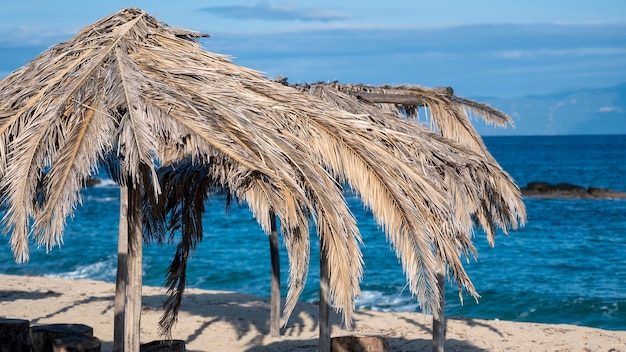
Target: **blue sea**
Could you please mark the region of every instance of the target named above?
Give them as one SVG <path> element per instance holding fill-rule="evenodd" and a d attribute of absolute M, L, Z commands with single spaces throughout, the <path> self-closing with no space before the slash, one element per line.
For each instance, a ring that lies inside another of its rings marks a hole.
<path fill-rule="evenodd" d="M 447 287 L 445 315 L 477 318 L 546 323 L 564 323 L 614 330 L 626 330 L 626 200 L 550 199 L 524 198 L 529 219 L 525 227 L 506 236 L 500 232 L 493 248 L 489 246 L 483 233 L 477 231 L 475 241 L 478 251 L 476 261 L 471 258 L 466 268 L 481 297 L 478 302 L 466 295 L 462 304 L 454 287 Z M 626 191 L 626 135 L 605 136 L 540 136 L 484 137 L 487 148 L 521 187 L 532 181 L 561 182 Z M 114 184 L 106 183 L 84 190 L 84 203 L 68 221 L 63 246 L 49 252 L 32 246 L 31 260 L 26 264 L 15 264 L 7 237 L 0 237 L 0 272 L 5 274 L 50 276 L 115 281 L 119 205 L 119 190 Z M 245 206 L 234 205 L 226 212 L 224 198 L 209 198 L 204 219 L 205 235 L 189 264 L 189 287 L 216 290 L 231 290 L 270 297 L 270 272 L 269 241 Z M 406 287 L 404 275 L 394 253 L 369 213 L 355 196 L 346 194 L 358 221 L 364 241 L 365 275 L 361 285 L 363 295 L 357 302 L 358 307 L 380 310 L 420 311 L 419 306 Z M 166 268 L 174 252 L 174 245 L 150 245 L 144 247 L 144 285 L 164 286 Z M 313 238 L 311 266 L 307 285 L 301 299 L 310 302 L 318 300 L 318 242 Z M 282 292 L 286 294 L 288 263 L 285 249 L 281 246 Z"/>

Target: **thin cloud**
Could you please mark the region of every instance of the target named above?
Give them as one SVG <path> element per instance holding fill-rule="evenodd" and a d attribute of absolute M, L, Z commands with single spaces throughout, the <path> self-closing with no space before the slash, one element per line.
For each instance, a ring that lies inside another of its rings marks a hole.
<path fill-rule="evenodd" d="M 519 59 L 545 57 L 558 57 L 589 56 L 621 56 L 626 55 L 626 48 L 610 47 L 587 47 L 583 48 L 557 49 L 547 49 L 515 50 L 499 51 L 494 53 L 494 56 L 503 59 Z"/>
<path fill-rule="evenodd" d="M 0 46 L 32 46 L 51 45 L 61 41 L 66 40 L 74 35 L 78 32 L 78 29 L 71 28 L 45 27 L 21 26 L 0 26 Z"/>
<path fill-rule="evenodd" d="M 600 107 L 598 111 L 602 113 L 615 112 L 613 111 L 621 112 L 622 110 L 622 108 L 621 107 L 607 106 L 602 106 L 604 107 Z"/>
<path fill-rule="evenodd" d="M 326 22 L 342 20 L 352 18 L 349 14 L 340 10 L 323 8 L 299 8 L 292 4 L 288 4 L 276 5 L 265 2 L 261 2 L 254 5 L 246 6 L 220 6 L 204 7 L 201 10 L 223 18 L 274 21 L 296 21 L 319 22 Z"/>
<path fill-rule="evenodd" d="M 625 81 L 626 71 L 624 67 L 626 29 L 625 25 L 568 26 L 544 24 L 483 25 L 441 28 L 370 28 L 366 27 L 337 29 L 337 25 L 345 22 L 334 22 L 326 26 L 309 22 L 319 27 L 314 30 L 274 33 L 232 34 L 210 38 L 206 42 L 210 50 L 234 55 L 237 63 L 263 71 L 268 77 L 287 76 L 291 82 L 331 81 L 354 82 L 373 84 L 395 84 L 410 83 L 428 86 L 450 85 L 463 96 L 520 96 L 552 92 L 564 87 L 609 86 Z"/>

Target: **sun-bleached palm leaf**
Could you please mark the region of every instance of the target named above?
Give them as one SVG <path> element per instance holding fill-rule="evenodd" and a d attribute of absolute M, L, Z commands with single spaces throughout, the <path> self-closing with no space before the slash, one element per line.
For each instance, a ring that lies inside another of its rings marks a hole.
<path fill-rule="evenodd" d="M 513 126 L 513 120 L 505 113 L 483 103 L 454 95 L 453 89 L 449 87 L 439 87 L 433 88 L 410 85 L 389 86 L 389 85 L 376 86 L 357 84 L 344 84 L 332 83 L 336 88 L 346 93 L 353 95 L 366 102 L 372 102 L 384 110 L 415 119 L 423 118 L 425 123 L 429 124 L 430 128 L 441 134 L 473 149 L 488 154 L 480 137 L 470 123 L 472 117 L 482 118 L 486 123 L 501 127 Z M 420 107 L 427 108 L 422 117 L 419 116 Z"/>
<path fill-rule="evenodd" d="M 469 150 L 457 143 L 426 132 L 417 124 L 411 126 L 401 123 L 396 114 L 401 107 L 381 109 L 380 105 L 362 101 L 351 85 L 327 84 L 318 84 L 295 86 L 299 89 L 329 102 L 344 110 L 359 114 L 367 114 L 380 125 L 414 136 L 420 141 L 429 140 L 440 145 L 435 155 L 425 156 L 423 150 L 409 149 L 401 151 L 414 160 L 440 160 L 445 162 L 433 166 L 445 185 L 458 221 L 461 225 L 461 231 L 451 226 L 448 230 L 454 241 L 438 241 L 439 253 L 443 254 L 443 259 L 448 263 L 452 278 L 456 280 L 460 287 L 466 287 L 471 294 L 476 294 L 462 267 L 462 263 L 454 258 L 462 253 L 467 255 L 474 252 L 471 240 L 472 226 L 474 222 L 483 227 L 489 240 L 493 241 L 496 226 L 507 231 L 525 221 L 525 210 L 519 190 L 508 174 L 489 156 Z M 377 103 L 383 101 L 410 102 L 394 90 L 394 94 L 403 99 L 388 96 L 388 91 L 383 91 L 384 96 L 376 96 Z M 441 100 L 443 104 L 447 90 L 435 89 L 426 92 L 445 96 Z M 462 155 L 465 161 L 460 161 L 455 157 Z M 440 225 L 445 226 L 448 220 Z M 392 243 L 396 240 L 391 236 Z M 414 103 L 415 97 L 410 97 Z"/>
<path fill-rule="evenodd" d="M 425 130 L 418 131 L 414 135 L 408 134 L 396 125 L 398 121 L 382 121 L 376 115 L 381 111 L 359 109 L 361 104 L 350 100 L 350 96 L 344 96 L 345 100 L 339 100 L 336 95 L 329 99 L 327 94 L 334 95 L 337 91 L 325 91 L 321 85 L 319 90 L 307 92 L 333 102 L 342 109 L 366 115 L 379 126 L 384 126 L 387 130 L 384 136 L 377 138 L 374 131 L 369 132 L 371 140 L 379 139 L 386 141 L 383 149 L 395 150 L 390 159 L 401 159 L 405 169 L 399 169 L 399 174 L 394 175 L 396 179 L 401 179 L 403 175 L 416 174 L 411 179 L 419 181 L 420 189 L 406 183 L 401 191 L 386 198 L 370 193 L 375 181 L 365 178 L 363 184 L 350 184 L 359 193 L 367 206 L 371 208 L 377 220 L 382 226 L 393 244 L 407 274 L 410 289 L 418 298 L 425 308 L 430 309 L 434 303 L 435 287 L 433 283 L 434 267 L 434 247 L 436 242 L 442 242 L 442 224 L 449 225 L 452 214 L 436 214 L 436 208 L 444 209 L 445 206 L 437 205 L 435 195 L 442 191 L 443 185 L 430 162 L 439 158 L 446 159 L 444 155 L 435 155 L 433 135 Z M 409 153 L 405 149 L 407 145 L 423 152 L 419 156 L 413 150 Z M 422 217 L 416 220 L 412 216 L 416 208 Z M 400 193 L 413 188 L 412 197 Z M 444 203 L 448 201 L 442 196 L 439 201 Z M 416 155 L 413 159 L 405 158 L 411 154 Z M 431 182 L 437 184 L 426 188 Z M 458 156 L 450 154 L 453 160 Z M 406 127 L 414 127 L 405 123 Z M 454 224 L 448 226 L 454 228 Z"/>
<path fill-rule="evenodd" d="M 465 113 L 468 119 L 472 117 L 477 117 L 483 119 L 487 124 L 491 124 L 498 127 L 505 128 L 510 125 L 511 127 L 515 126 L 513 119 L 505 113 L 487 104 L 473 100 L 454 95 L 450 98 L 452 104 L 456 109 Z"/>
<path fill-rule="evenodd" d="M 483 156 L 491 163 L 505 179 L 501 185 L 503 191 L 509 189 L 513 191 L 507 199 L 515 200 L 516 205 L 510 209 L 516 208 L 523 210 L 517 186 L 501 168 L 488 151 L 481 138 L 470 123 L 470 116 L 477 116 L 492 124 L 502 127 L 509 125 L 513 126 L 513 120 L 506 114 L 486 104 L 454 95 L 452 88 L 446 87 L 439 87 L 433 88 L 403 85 L 399 86 L 375 86 L 351 84 L 341 84 L 334 82 L 326 85 L 342 92 L 354 96 L 365 105 L 369 103 L 398 116 L 419 121 L 440 135 L 462 145 Z M 421 117 L 418 111 L 421 106 L 431 110 Z M 525 211 L 521 211 L 521 219 L 523 224 L 525 217 Z M 305 85 L 300 88 L 306 90 L 308 86 L 319 86 L 319 83 L 314 85 Z M 511 226 L 503 226 L 504 231 Z"/>

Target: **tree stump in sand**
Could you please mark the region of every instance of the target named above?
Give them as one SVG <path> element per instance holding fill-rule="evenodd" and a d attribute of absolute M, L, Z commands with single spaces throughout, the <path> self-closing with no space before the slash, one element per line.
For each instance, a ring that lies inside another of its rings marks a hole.
<path fill-rule="evenodd" d="M 53 341 L 58 338 L 75 335 L 89 336 L 93 336 L 93 328 L 82 324 L 51 324 L 47 325 L 35 326 L 30 328 L 33 352 L 53 352 Z"/>
<path fill-rule="evenodd" d="M 27 320 L 2 318 L 0 321 L 0 352 L 31 352 L 31 339 L 29 334 L 30 322 Z"/>
<path fill-rule="evenodd" d="M 185 343 L 183 340 L 158 340 L 143 344 L 140 347 L 140 352 L 186 352 Z"/>
<path fill-rule="evenodd" d="M 331 338 L 331 352 L 388 352 L 388 341 L 382 337 L 376 336 L 341 336 Z"/>
<path fill-rule="evenodd" d="M 64 337 L 58 338 L 53 340 L 53 352 L 101 352 L 101 341 L 97 338 L 92 336 L 78 335 L 69 335 Z"/>

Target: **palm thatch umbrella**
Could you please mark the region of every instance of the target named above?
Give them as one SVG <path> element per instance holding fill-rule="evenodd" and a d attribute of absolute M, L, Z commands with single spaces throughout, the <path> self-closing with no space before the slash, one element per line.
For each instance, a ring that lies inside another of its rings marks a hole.
<path fill-rule="evenodd" d="M 306 120 L 308 114 L 319 114 L 319 119 L 330 119 L 333 115 L 318 108 L 311 112 L 296 108 L 303 95 L 267 80 L 257 73 L 234 65 L 226 57 L 203 51 L 195 40 L 203 34 L 169 27 L 137 9 L 124 9 L 81 30 L 74 38 L 51 48 L 0 82 L 0 185 L 7 210 L 3 225 L 11 234 L 11 245 L 18 261 L 28 261 L 29 235 L 48 248 L 60 244 L 66 219 L 81 201 L 80 189 L 102 163 L 121 186 L 129 202 L 122 204 L 120 236 L 128 235 L 130 284 L 125 293 L 130 299 L 126 327 L 116 327 L 116 331 L 130 331 L 122 347 L 116 332 L 116 350 L 139 350 L 139 318 L 141 299 L 141 249 L 142 225 L 141 198 L 160 194 L 155 177 L 156 166 L 185 156 L 215 167 L 213 177 L 243 195 L 257 214 L 268 214 L 269 209 L 279 215 L 284 234 L 294 233 L 308 226 L 308 213 L 315 214 L 319 232 L 338 266 L 332 288 L 338 302 L 347 307 L 357 292 L 360 269 L 357 228 L 336 182 L 313 158 L 295 136 L 280 133 L 281 124 Z M 265 215 L 258 220 L 269 229 L 269 217 Z M 123 264 L 124 249 L 120 249 L 120 257 Z"/>
<path fill-rule="evenodd" d="M 120 233 L 120 257 L 123 264 L 124 242 L 128 243 L 129 285 L 126 330 L 130 332 L 122 346 L 116 333 L 116 350 L 138 351 L 141 295 L 141 245 L 143 216 L 141 198 L 155 201 L 164 195 L 185 194 L 186 199 L 178 199 L 181 224 L 186 223 L 183 238 L 198 237 L 196 218 L 202 197 L 181 188 L 162 190 L 156 174 L 157 165 L 202 165 L 206 185 L 226 189 L 247 203 L 265 231 L 271 232 L 270 211 L 280 219 L 281 232 L 285 237 L 292 269 L 286 311 L 292 309 L 303 284 L 308 264 L 308 228 L 311 217 L 330 265 L 330 293 L 337 308 L 343 310 L 344 320 L 349 323 L 362 272 L 359 229 L 343 198 L 341 184 L 349 184 L 372 209 L 401 256 L 412 290 L 427 307 L 436 305 L 436 255 L 442 256 L 462 285 L 472 288 L 457 258 L 471 243 L 467 237 L 449 235 L 466 233 L 453 208 L 448 191 L 463 193 L 469 203 L 474 195 L 471 185 L 490 171 L 483 159 L 451 146 L 448 140 L 431 138 L 432 133 L 415 129 L 416 124 L 396 122 L 411 130 L 388 128 L 365 115 L 351 114 L 265 78 L 257 72 L 232 64 L 227 57 L 202 50 L 196 40 L 202 33 L 168 27 L 139 9 L 124 9 L 81 30 L 74 38 L 51 48 L 0 82 L 0 185 L 7 212 L 3 224 L 11 233 L 11 245 L 18 261 L 28 261 L 29 236 L 48 248 L 60 244 L 66 219 L 81 202 L 80 189 L 101 164 L 122 186 Z M 184 274 L 173 272 L 168 281 L 173 291 L 184 285 Z M 182 246 L 176 255 L 181 259 L 193 246 Z"/>
<path fill-rule="evenodd" d="M 471 242 L 471 230 L 476 221 L 487 230 L 489 238 L 493 238 L 495 226 L 508 230 L 517 227 L 518 222 L 524 222 L 525 213 L 519 190 L 512 180 L 493 160 L 427 130 L 419 124 L 407 123 L 371 104 L 358 101 L 352 96 L 341 92 L 338 86 L 320 84 L 296 87 L 331 103 L 337 108 L 354 113 L 381 129 L 386 131 L 386 135 L 380 137 L 385 149 L 394 150 L 395 163 L 411 165 L 429 177 L 433 177 L 440 187 L 450 194 L 450 207 L 455 209 L 454 216 L 459 219 L 438 218 L 429 213 L 431 204 L 427 194 L 422 193 L 418 205 L 427 213 L 426 218 L 442 231 L 449 231 L 449 238 L 434 238 L 438 263 L 449 264 L 452 277 L 457 279 L 459 288 L 467 288 L 473 296 L 478 296 L 463 269 L 460 258 L 463 254 L 474 253 L 474 248 Z M 420 250 L 412 236 L 420 236 L 404 229 L 400 233 L 388 230 L 389 219 L 384 217 L 383 208 L 374 202 L 369 204 L 383 227 L 396 247 L 398 256 L 404 264 L 412 292 L 418 294 L 426 309 L 439 308 L 442 300 L 438 290 L 429 282 L 419 282 L 410 270 L 421 258 L 412 263 L 414 253 Z M 183 191 L 206 178 L 206 165 L 193 164 L 189 160 L 164 169 L 160 179 L 165 189 L 162 195 L 169 200 L 159 202 L 162 206 L 159 210 L 146 213 L 167 214 L 167 208 L 178 209 L 177 201 L 190 198 Z M 295 299 L 300 292 L 305 278 L 303 269 L 295 280 L 292 272 L 290 289 L 283 319 L 285 324 L 295 303 Z M 354 189 L 367 191 L 368 185 L 358 184 L 364 180 L 357 176 L 350 180 L 345 174 L 334 172 L 341 184 L 349 183 Z M 197 223 L 192 219 L 183 220 L 176 214 L 170 228 L 176 229 L 183 228 L 185 223 Z M 295 256 L 287 241 L 290 258 L 308 257 L 308 247 L 301 247 Z M 180 270 L 187 255 L 181 254 L 180 258 L 169 272 L 184 275 Z M 322 329 L 328 324 L 320 321 L 320 345 L 328 332 Z M 191 232 L 182 238 L 181 245 L 187 241 L 193 243 L 197 240 Z M 321 292 L 320 305 L 320 317 L 324 316 L 322 309 L 327 298 Z M 417 275 L 432 272 L 432 267 L 419 269 Z M 385 199 L 388 195 L 379 195 L 363 199 Z M 431 229 L 418 229 L 424 233 L 434 233 L 438 230 Z M 365 172 L 375 166 L 360 164 Z M 371 126 L 366 134 L 376 135 Z M 191 184 L 181 187 L 184 178 Z M 394 213 L 401 218 L 403 209 Z M 306 134 L 300 131 L 298 135 L 306 139 Z M 464 161 L 458 161 L 458 155 L 463 155 Z M 315 145 L 315 141 L 309 140 L 308 145 Z M 353 131 L 358 132 L 358 126 L 354 126 Z M 301 263 L 308 265 L 308 261 Z"/>
<path fill-rule="evenodd" d="M 477 225 L 484 229 L 490 244 L 494 244 L 496 227 L 500 227 L 506 234 L 510 228 L 516 229 L 518 225 L 525 222 L 525 210 L 519 190 L 510 177 L 497 163 L 488 151 L 480 137 L 472 127 L 470 121 L 471 117 L 482 117 L 486 122 L 503 128 L 508 124 L 513 125 L 512 119 L 504 113 L 486 104 L 453 95 L 452 87 L 431 88 L 412 86 L 374 86 L 333 83 L 320 83 L 309 85 L 295 85 L 296 88 L 327 101 L 344 110 L 356 113 L 378 114 L 387 119 L 396 117 L 415 121 L 420 118 L 419 111 L 420 107 L 426 107 L 422 121 L 437 133 L 465 146 L 482 156 L 491 165 L 493 177 L 496 181 L 495 186 L 502 196 L 495 196 L 490 192 L 480 194 L 478 209 L 474 206 L 457 208 L 460 212 L 471 216 Z M 441 256 L 438 275 L 439 304 L 433 312 L 433 351 L 443 351 L 445 338 L 444 303 L 445 276 L 447 264 Z M 374 106 L 391 114 L 383 114 L 379 111 L 375 111 Z M 286 80 L 282 80 L 282 84 L 287 84 Z M 470 292 L 477 298 L 476 292 Z"/>

